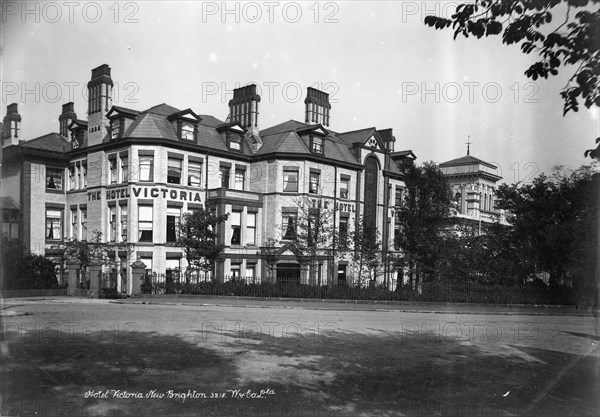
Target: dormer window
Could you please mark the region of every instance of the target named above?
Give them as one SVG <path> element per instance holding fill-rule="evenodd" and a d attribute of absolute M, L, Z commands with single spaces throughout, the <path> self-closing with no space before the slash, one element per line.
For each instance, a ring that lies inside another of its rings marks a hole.
<path fill-rule="evenodd" d="M 119 119 L 115 119 L 111 121 L 111 140 L 115 140 L 119 138 L 121 135 L 121 122 Z"/>
<path fill-rule="evenodd" d="M 241 137 L 240 135 L 236 134 L 230 134 L 229 137 L 229 149 L 233 150 L 240 151 L 242 150 Z"/>
<path fill-rule="evenodd" d="M 323 154 L 323 139 L 319 137 L 314 136 L 312 137 L 311 138 L 311 142 L 310 146 L 311 152 L 318 154 Z"/>
<path fill-rule="evenodd" d="M 181 139 L 194 141 L 194 133 L 195 129 L 193 124 L 188 122 L 182 122 L 181 129 Z"/>

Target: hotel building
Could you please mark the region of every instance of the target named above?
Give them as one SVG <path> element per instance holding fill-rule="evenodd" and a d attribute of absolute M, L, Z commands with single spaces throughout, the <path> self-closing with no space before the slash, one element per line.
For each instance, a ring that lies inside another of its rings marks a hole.
<path fill-rule="evenodd" d="M 72 103 L 63 104 L 57 132 L 30 139 L 20 137 L 21 117 L 15 104 L 9 104 L 3 125 L 2 190 L 3 234 L 21 240 L 32 252 L 54 256 L 60 243 L 70 239 L 89 240 L 93 230 L 102 231 L 102 240 L 116 247 L 112 255 L 119 274 L 118 286 L 121 292 L 131 293 L 130 264 L 139 258 L 147 268 L 158 273 L 187 268 L 184 250 L 177 245 L 177 227 L 183 214 L 201 206 L 230 216 L 218 231 L 224 246 L 223 261 L 217 263 L 213 278 L 221 280 L 236 276 L 252 279 L 290 279 L 317 285 L 354 284 L 359 274 L 350 254 L 322 257 L 311 267 L 295 247 L 299 213 L 298 200 L 308 201 L 316 209 L 323 207 L 333 209 L 333 221 L 339 233 L 350 234 L 363 217 L 378 229 L 382 243 L 384 265 L 378 281 L 391 283 L 401 275 L 384 260 L 394 249 L 394 233 L 400 232 L 394 220 L 394 207 L 401 204 L 405 187 L 403 167 L 416 158 L 412 151 L 396 151 L 392 130 L 372 127 L 346 132 L 332 126 L 333 113 L 327 93 L 308 87 L 300 122 L 292 119 L 270 127 L 261 127 L 259 115 L 261 100 L 253 84 L 234 90 L 227 120 L 223 121 L 190 108 L 178 109 L 164 103 L 142 110 L 112 105 L 113 82 L 109 65 L 93 68 L 88 87 L 89 94 L 87 119 L 78 119 Z M 264 255 L 267 243 L 276 262 L 270 265 Z M 132 245 L 133 252 L 118 250 L 121 243 Z"/>

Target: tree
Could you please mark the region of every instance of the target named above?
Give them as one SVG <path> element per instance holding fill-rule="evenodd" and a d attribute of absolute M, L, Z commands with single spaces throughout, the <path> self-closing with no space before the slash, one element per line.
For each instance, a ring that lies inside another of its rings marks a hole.
<path fill-rule="evenodd" d="M 362 286 L 366 280 L 365 277 L 371 282 L 375 282 L 378 275 L 379 269 L 382 265 L 382 259 L 380 234 L 375 225 L 371 222 L 366 221 L 364 217 L 359 220 L 357 228 L 352 232 L 350 240 L 353 246 L 354 252 L 353 261 L 359 265 L 358 270 L 359 274 L 358 279 L 358 286 Z"/>
<path fill-rule="evenodd" d="M 295 246 L 303 255 L 310 265 L 310 277 L 309 282 L 312 284 L 322 285 L 321 276 L 316 279 L 319 259 L 326 258 L 332 260 L 335 258 L 337 252 L 340 247 L 340 237 L 335 227 L 334 220 L 334 208 L 329 206 L 322 200 L 318 200 L 311 198 L 299 198 L 294 201 L 299 210 L 298 213 L 296 243 Z"/>
<path fill-rule="evenodd" d="M 410 281 L 411 287 L 413 275 L 417 278 L 413 287 L 417 287 L 420 274 L 429 280 L 434 280 L 436 258 L 445 220 L 448 216 L 452 201 L 449 183 L 437 165 L 432 162 L 427 162 L 420 166 L 413 165 L 408 166 L 405 180 L 407 187 L 407 193 L 404 203 L 397 211 L 397 218 L 400 224 L 401 232 L 397 237 L 396 245 L 402 250 L 404 263 L 410 271 Z"/>
<path fill-rule="evenodd" d="M 600 11 L 591 9 L 589 5 L 597 5 L 600 0 L 476 0 L 473 2 L 460 4 L 450 19 L 436 16 L 426 16 L 424 23 L 436 29 L 454 28 L 454 40 L 460 35 L 467 37 L 472 35 L 479 39 L 484 36 L 502 35 L 502 42 L 507 45 L 519 44 L 523 53 L 529 54 L 535 51 L 539 56 L 539 60 L 531 65 L 525 72 L 526 76 L 535 80 L 540 77 L 546 78 L 550 75 L 557 76 L 560 66 L 575 66 L 574 72 L 560 93 L 564 101 L 563 115 L 571 110 L 578 111 L 580 97 L 587 108 L 600 105 Z M 596 142 L 599 146 L 586 152 L 586 156 L 600 158 L 600 137 Z M 557 23 L 553 23 L 553 13 L 564 13 Z"/>
<path fill-rule="evenodd" d="M 2 289 L 6 290 L 11 289 L 15 290 L 24 289 L 48 289 L 57 288 L 58 284 L 55 269 L 56 265 L 52 260 L 40 255 L 32 254 L 24 248 L 20 241 L 3 237 L 2 269 L 3 273 Z"/>
<path fill-rule="evenodd" d="M 526 260 L 520 266 L 521 279 L 525 280 L 542 271 L 550 274 L 549 285 L 553 287 L 562 284 L 579 288 L 593 288 L 595 284 L 595 275 L 598 241 L 598 173 L 594 177 L 592 167 L 582 167 L 570 172 L 559 168 L 554 170 L 551 176 L 540 175 L 530 184 L 501 185 L 497 190 L 498 206 L 514 214 L 508 221 L 513 225 L 509 232 L 513 250 L 517 253 L 517 259 Z"/>
<path fill-rule="evenodd" d="M 219 242 L 218 226 L 225 222 L 228 218 L 229 214 L 217 215 L 208 210 L 201 208 L 185 214 L 180 224 L 178 238 L 178 245 L 183 247 L 189 264 L 204 272 L 205 274 L 212 270 L 216 261 L 220 258 L 225 245 Z"/>
<path fill-rule="evenodd" d="M 92 262 L 98 262 L 106 266 L 110 266 L 112 262 L 111 255 L 116 251 L 126 251 L 131 254 L 134 248 L 131 244 L 124 242 L 102 242 L 103 233 L 95 229 L 91 231 L 91 239 L 87 240 L 80 240 L 76 239 L 65 241 L 55 247 L 61 249 L 60 254 L 53 259 L 59 264 L 62 270 L 66 269 L 66 264 L 72 259 L 77 260 L 80 264 L 81 280 L 87 283 L 86 275 L 89 267 Z"/>

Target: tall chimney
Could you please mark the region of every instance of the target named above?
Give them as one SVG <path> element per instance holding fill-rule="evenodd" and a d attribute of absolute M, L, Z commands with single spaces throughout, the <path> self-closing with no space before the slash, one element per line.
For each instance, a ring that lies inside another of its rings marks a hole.
<path fill-rule="evenodd" d="M 325 126 L 329 126 L 330 122 L 330 113 L 331 105 L 329 101 L 329 94 L 311 87 L 307 87 L 307 95 L 305 101 L 305 123 L 315 124 L 319 123 Z"/>
<path fill-rule="evenodd" d="M 77 116 L 74 110 L 74 105 L 73 101 L 62 105 L 62 112 L 59 118 L 59 133 L 63 136 L 70 140 L 72 139 L 68 128 L 72 121 L 76 120 Z"/>
<path fill-rule="evenodd" d="M 397 139 L 393 136 L 393 132 L 392 128 L 388 128 L 388 129 L 377 130 L 377 132 L 381 138 L 385 145 L 386 149 L 390 152 L 394 152 L 394 143 Z"/>
<path fill-rule="evenodd" d="M 259 115 L 258 104 L 262 98 L 256 93 L 256 84 L 251 84 L 233 90 L 233 99 L 229 101 L 230 112 L 229 117 L 231 122 L 237 121 L 244 127 L 250 130 L 254 129 L 258 130 L 258 113 Z"/>
<path fill-rule="evenodd" d="M 252 84 L 232 90 L 234 91 L 233 99 L 229 101 L 229 109 L 230 107 L 229 118 L 230 122 L 237 122 L 247 129 L 246 139 L 251 150 L 254 153 L 258 151 L 262 145 L 262 141 L 259 134 L 258 120 L 260 96 L 256 90 L 256 84 Z"/>
<path fill-rule="evenodd" d="M 109 123 L 106 114 L 112 106 L 112 94 L 113 82 L 111 78 L 111 69 L 106 63 L 96 68 L 92 69 L 92 75 L 91 79 L 88 83 L 88 146 L 92 146 L 101 143 L 103 138 L 107 133 Z"/>
<path fill-rule="evenodd" d="M 18 103 L 12 103 L 7 106 L 7 113 L 3 120 L 3 131 L 2 135 L 3 139 L 3 146 L 14 145 L 19 145 L 19 137 L 21 117 L 18 112 Z"/>

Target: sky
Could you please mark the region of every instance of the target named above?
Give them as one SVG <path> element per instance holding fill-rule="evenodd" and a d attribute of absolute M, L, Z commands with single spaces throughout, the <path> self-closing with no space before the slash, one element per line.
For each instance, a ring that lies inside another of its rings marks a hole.
<path fill-rule="evenodd" d="M 597 108 L 562 115 L 563 103 L 559 93 L 575 69 L 563 68 L 555 78 L 533 81 L 523 74 L 537 56 L 522 54 L 518 46 L 504 46 L 499 37 L 476 39 L 453 38 L 452 30 L 439 31 L 424 25 L 423 20 L 429 13 L 449 17 L 458 3 L 453 1 L 243 2 L 78 1 L 54 2 L 2 2 L 1 45 L 2 117 L 6 112 L 6 105 L 17 102 L 22 119 L 21 139 L 29 140 L 57 130 L 62 104 L 74 100 L 77 117 L 85 119 L 87 88 L 92 69 L 104 63 L 111 67 L 115 94 L 113 104 L 140 110 L 162 103 L 225 119 L 234 88 L 255 82 L 261 95 L 259 129 L 292 119 L 303 121 L 306 86 L 329 92 L 332 106 L 330 129 L 340 132 L 372 127 L 379 129 L 393 128 L 396 150 L 413 150 L 418 162 L 431 161 L 439 163 L 465 155 L 468 139 L 472 155 L 497 165 L 504 182 L 528 181 L 560 164 L 572 169 L 591 162 L 582 155 L 600 134 L 600 120 Z"/>

